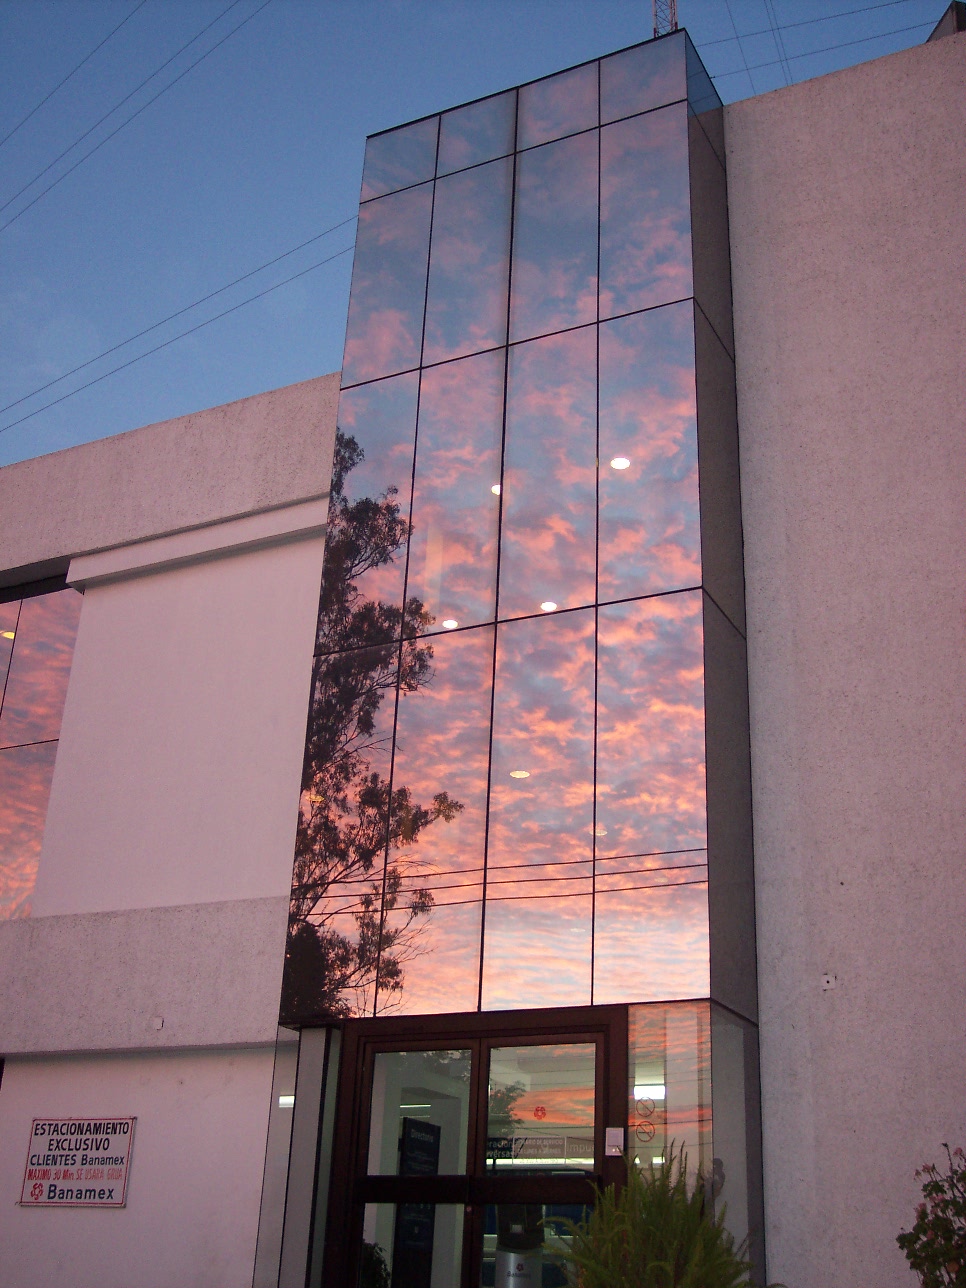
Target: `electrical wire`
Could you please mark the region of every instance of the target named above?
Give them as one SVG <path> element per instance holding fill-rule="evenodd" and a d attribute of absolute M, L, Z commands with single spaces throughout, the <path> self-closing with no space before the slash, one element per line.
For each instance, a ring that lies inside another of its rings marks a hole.
<path fill-rule="evenodd" d="M 934 26 L 933 19 L 916 24 L 852 40 L 825 46 L 802 53 L 789 55 L 788 62 L 814 57 L 820 54 L 895 35 L 905 34 L 911 31 Z M 771 60 L 727 72 L 717 73 L 710 78 L 714 81 L 728 76 L 741 75 L 751 71 L 778 65 L 778 60 Z"/>
<path fill-rule="evenodd" d="M 29 393 L 0 408 L 0 415 L 18 406 L 73 375 L 85 369 L 113 353 L 171 321 L 278 263 L 333 232 L 354 221 L 358 216 L 354 214 L 347 218 L 226 284 L 105 350 L 84 362 L 33 390 Z"/>
<path fill-rule="evenodd" d="M 919 3 L 921 0 L 884 0 L 881 4 L 869 5 L 815 18 L 782 23 L 780 27 L 784 30 L 831 21 L 848 16 L 869 12 L 874 12 L 889 7 L 895 7 L 900 4 Z M 697 48 L 702 49 L 724 43 L 733 43 L 738 37 L 732 36 L 718 38 L 702 41 Z M 761 29 L 744 33 L 743 38 L 769 34 L 769 29 Z"/>
<path fill-rule="evenodd" d="M 263 0 L 263 3 L 166 85 L 100 141 L 29 202 L 15 215 L 0 226 L 1 233 L 15 222 L 27 211 L 120 132 L 143 112 L 242 28 L 270 4 L 273 0 Z M 41 176 L 38 175 L 16 194 L 0 207 L 0 211 L 6 208 L 29 188 Z M 46 173 L 56 161 L 40 173 Z M 241 1 L 233 0 L 230 8 Z M 65 151 L 72 150 L 76 143 Z M 218 17 L 223 17 L 226 10 Z M 64 153 L 57 160 L 63 158 Z"/>
<path fill-rule="evenodd" d="M 107 43 L 148 1 L 140 0 L 135 6 L 119 24 L 106 36 L 56 85 L 46 94 L 44 98 L 5 135 L 0 141 L 0 148 L 4 145 Z"/>
<path fill-rule="evenodd" d="M 159 351 L 214 322 L 263 297 L 316 269 L 352 251 L 354 247 L 350 245 L 342 250 L 315 263 L 268 288 L 253 295 L 208 319 L 186 330 L 137 356 L 98 376 L 66 394 L 32 411 L 0 428 L 1 434 L 97 383 Z"/>
<path fill-rule="evenodd" d="M 756 92 L 753 78 L 751 74 L 751 70 L 748 65 L 744 47 L 738 34 L 736 25 L 731 7 L 730 0 L 725 0 L 726 7 L 728 14 L 734 33 L 734 37 L 737 42 L 752 93 L 753 96 Z M 712 76 L 712 80 L 716 79 Z"/>

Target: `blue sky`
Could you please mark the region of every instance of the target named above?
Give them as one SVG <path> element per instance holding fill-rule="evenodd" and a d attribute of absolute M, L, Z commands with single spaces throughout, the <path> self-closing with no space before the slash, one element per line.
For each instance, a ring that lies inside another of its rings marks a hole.
<path fill-rule="evenodd" d="M 356 212 L 365 135 L 648 38 L 651 26 L 650 0 L 268 0 L 0 0 L 0 140 L 0 234 L 0 465 L 334 371 L 341 360 L 351 261 L 352 222 L 289 255 L 285 254 Z M 921 43 L 946 8 L 943 0 L 678 0 L 678 10 L 726 103 Z M 75 394 L 73 390 L 295 274 L 303 275 Z M 19 128 L 14 128 L 126 17 L 122 27 Z M 283 260 L 225 291 L 219 289 L 282 254 Z M 100 354 L 150 326 L 150 333 L 100 359 Z M 59 161 L 54 160 L 93 125 L 92 133 Z M 133 90 L 128 102 L 99 125 L 95 124 Z M 108 140 L 68 175 L 67 170 L 103 140 Z M 98 358 L 64 381 L 58 376 Z M 143 107 L 113 138 L 106 136 Z M 138 89 L 169 58 L 169 65 Z"/>

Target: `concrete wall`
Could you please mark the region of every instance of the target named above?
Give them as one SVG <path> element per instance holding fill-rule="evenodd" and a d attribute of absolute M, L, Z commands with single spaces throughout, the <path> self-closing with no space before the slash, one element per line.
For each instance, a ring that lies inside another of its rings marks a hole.
<path fill-rule="evenodd" d="M 273 1049 L 268 1049 L 7 1060 L 0 1092 L 0 1280 L 8 1288 L 48 1288 L 56 1283 L 89 1288 L 251 1288 L 266 1135 L 272 1085 Z M 33 1209 L 17 1207 L 33 1117 L 137 1116 L 129 1173 L 127 1205 L 124 1209 Z"/>
<path fill-rule="evenodd" d="M 64 572 L 71 557 L 321 495 L 328 490 L 340 374 L 336 373 L 0 469 L 0 585 L 11 585 L 54 572 Z"/>
<path fill-rule="evenodd" d="M 966 176 L 966 36 L 960 35 L 732 106 L 726 112 L 746 567 L 757 879 L 768 1274 L 794 1288 L 906 1288 L 916 1282 L 893 1239 L 914 1217 L 915 1166 L 939 1156 L 941 1141 L 966 1144 L 966 978 L 962 932 L 966 916 L 966 748 L 966 441 L 962 371 L 966 338 L 966 259 L 961 212 Z"/>
<path fill-rule="evenodd" d="M 62 1280 L 93 1288 L 187 1285 L 239 1288 L 252 1282 L 270 1104 L 280 984 L 338 391 L 337 375 L 0 470 L 0 585 L 63 570 L 84 595 L 31 918 L 0 923 L 0 1054 L 7 1056 L 0 1102 L 0 1284 L 36 1288 Z M 29 1211 L 17 1207 L 31 1117 L 138 1115 L 128 1206 L 124 1211 Z"/>

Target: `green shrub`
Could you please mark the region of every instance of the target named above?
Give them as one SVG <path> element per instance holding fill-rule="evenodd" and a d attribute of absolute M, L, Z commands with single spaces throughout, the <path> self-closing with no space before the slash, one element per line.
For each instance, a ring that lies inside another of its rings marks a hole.
<path fill-rule="evenodd" d="M 943 1143 L 947 1158 L 948 1170 L 944 1173 L 934 1164 L 927 1164 L 915 1172 L 916 1179 L 922 1179 L 923 1200 L 918 1206 L 912 1231 L 899 1233 L 896 1241 L 925 1288 L 960 1288 L 966 1284 L 966 1156 L 960 1147 L 950 1153 L 948 1144 Z"/>
<path fill-rule="evenodd" d="M 672 1151 L 666 1165 L 642 1171 L 630 1164 L 626 1183 L 619 1191 L 612 1185 L 599 1191 L 596 1205 L 584 1223 L 571 1226 L 571 1278 L 577 1288 L 744 1288 L 751 1283 L 751 1264 L 745 1257 L 744 1245 L 736 1247 L 733 1236 L 724 1228 L 724 1212 L 713 1218 L 706 1212 L 704 1184 L 700 1177 L 689 1191 L 686 1173 L 686 1154 Z"/>

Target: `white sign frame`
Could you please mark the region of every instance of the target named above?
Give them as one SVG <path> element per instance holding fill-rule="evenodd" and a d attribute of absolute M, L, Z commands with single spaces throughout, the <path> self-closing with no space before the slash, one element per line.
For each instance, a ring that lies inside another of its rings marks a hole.
<path fill-rule="evenodd" d="M 20 1204 L 23 1208 L 122 1208 L 126 1206 L 130 1165 L 137 1116 L 120 1117 L 67 1115 L 32 1119 Z"/>

